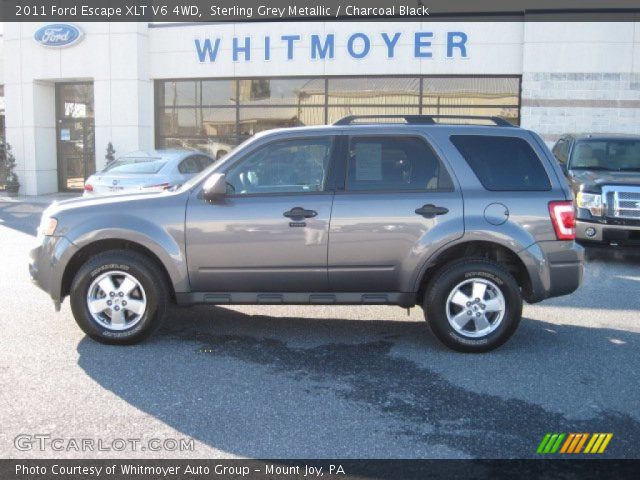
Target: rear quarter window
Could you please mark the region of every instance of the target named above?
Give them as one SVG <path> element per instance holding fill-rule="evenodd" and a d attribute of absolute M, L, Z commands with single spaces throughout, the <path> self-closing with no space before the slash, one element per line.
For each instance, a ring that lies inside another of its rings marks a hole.
<path fill-rule="evenodd" d="M 467 162 L 485 188 L 491 191 L 547 191 L 552 188 L 546 172 L 539 158 L 527 141 L 516 137 L 475 135 L 452 135 L 450 140 Z"/>

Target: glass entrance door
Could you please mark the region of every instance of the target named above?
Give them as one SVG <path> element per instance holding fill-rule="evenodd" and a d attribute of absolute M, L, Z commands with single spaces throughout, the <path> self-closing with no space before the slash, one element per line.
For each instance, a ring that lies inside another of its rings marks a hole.
<path fill-rule="evenodd" d="M 85 180 L 95 172 L 95 130 L 93 96 L 93 83 L 81 82 L 83 83 L 62 83 L 56 85 L 58 177 L 60 191 L 79 191 L 83 189 Z"/>

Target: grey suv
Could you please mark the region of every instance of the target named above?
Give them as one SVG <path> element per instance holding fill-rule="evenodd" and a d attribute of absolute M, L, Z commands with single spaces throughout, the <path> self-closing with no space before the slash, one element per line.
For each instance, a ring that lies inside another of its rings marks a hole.
<path fill-rule="evenodd" d="M 571 193 L 559 166 L 538 135 L 493 117 L 484 118 L 496 125 L 460 125 L 461 117 L 404 116 L 371 120 L 365 117 L 348 117 L 331 126 L 275 130 L 255 136 L 208 169 L 173 191 L 65 201 L 51 206 L 43 213 L 37 245 L 31 252 L 30 273 L 35 282 L 51 296 L 57 308 L 67 295 L 79 326 L 91 337 L 105 343 L 127 344 L 141 341 L 159 326 L 169 304 L 317 304 L 422 306 L 431 329 L 442 342 L 458 351 L 479 352 L 495 349 L 513 334 L 521 318 L 522 300 L 533 302 L 574 292 L 582 280 L 583 250 L 574 241 L 574 214 Z"/>

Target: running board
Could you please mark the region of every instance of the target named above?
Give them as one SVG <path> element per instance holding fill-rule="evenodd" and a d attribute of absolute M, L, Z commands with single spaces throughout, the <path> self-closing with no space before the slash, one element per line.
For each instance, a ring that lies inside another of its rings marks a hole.
<path fill-rule="evenodd" d="M 176 300 L 179 305 L 205 304 L 218 305 L 255 305 L 259 304 L 270 305 L 288 304 L 293 305 L 394 305 L 406 308 L 416 306 L 416 294 L 403 292 L 380 293 L 374 292 L 341 292 L 337 293 L 327 292 L 291 292 L 287 293 L 271 292 L 194 292 L 192 293 L 176 293 Z"/>

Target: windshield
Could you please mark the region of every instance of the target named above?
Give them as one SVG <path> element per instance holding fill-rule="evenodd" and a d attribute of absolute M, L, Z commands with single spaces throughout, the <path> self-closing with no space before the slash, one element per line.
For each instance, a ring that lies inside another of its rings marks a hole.
<path fill-rule="evenodd" d="M 586 140 L 578 142 L 572 152 L 570 165 L 570 169 L 606 170 L 617 171 L 640 171 L 640 140 L 610 139 L 603 140 Z"/>
<path fill-rule="evenodd" d="M 139 158 L 137 157 L 122 157 L 106 167 L 101 173 L 126 174 L 153 174 L 158 173 L 161 168 L 167 163 L 167 159 L 148 157 Z"/>

